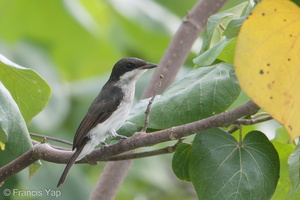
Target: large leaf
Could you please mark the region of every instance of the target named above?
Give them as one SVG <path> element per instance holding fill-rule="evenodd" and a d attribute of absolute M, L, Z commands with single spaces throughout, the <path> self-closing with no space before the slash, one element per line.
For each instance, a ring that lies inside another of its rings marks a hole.
<path fill-rule="evenodd" d="M 26 124 L 23 118 L 17 105 L 7 89 L 4 86 L 0 81 L 0 84 L 0 125 L 1 129 L 0 130 L 0 136 L 1 142 L 6 144 L 7 149 L 13 153 L 14 155 L 19 156 L 32 148 L 32 145 Z"/>
<path fill-rule="evenodd" d="M 0 103 L 1 101 L 0 108 L 0 142 L 5 144 L 5 149 L 9 150 L 13 154 L 16 156 L 19 156 L 28 151 L 32 148 L 32 144 L 26 124 L 23 118 L 18 106 L 7 89 L 4 86 L 0 80 Z M 42 162 L 38 161 L 33 164 L 29 166 L 29 176 L 31 179 L 35 172 L 41 167 L 41 163 Z"/>
<path fill-rule="evenodd" d="M 255 7 L 252 13 L 245 22 L 242 27 L 239 35 L 236 47 L 234 64 L 236 73 L 243 91 L 260 107 L 270 114 L 274 119 L 283 124 L 290 134 L 292 140 L 300 136 L 300 124 L 299 117 L 300 103 L 299 105 L 300 95 L 299 91 L 300 81 L 299 77 L 300 71 L 300 62 L 299 58 L 300 52 L 300 8 L 295 4 L 288 0 L 264 0 Z"/>
<path fill-rule="evenodd" d="M 249 200 L 270 199 L 274 192 L 279 178 L 279 157 L 273 145 L 264 134 L 258 131 L 253 131 L 247 134 L 241 144 L 234 137 L 220 129 L 212 129 L 196 135 L 192 148 L 190 168 L 190 174 L 192 182 L 196 190 L 199 199 L 203 200 L 210 199 L 245 199 Z"/>
<path fill-rule="evenodd" d="M 0 80 L 10 92 L 17 104 L 24 118 L 27 123 L 46 106 L 51 93 L 51 90 L 49 86 L 34 70 L 22 67 L 10 61 L 2 55 L 0 53 Z"/>
<path fill-rule="evenodd" d="M 195 69 L 183 78 L 179 80 L 172 85 L 162 94 L 160 98 L 155 99 L 151 111 L 149 123 L 149 128 L 158 129 L 162 129 L 184 124 L 211 116 L 225 111 L 234 101 L 238 96 L 240 92 L 240 88 L 239 87 L 232 69 L 232 65 L 224 63 L 222 63 L 212 66 Z M 144 124 L 145 114 L 145 101 L 141 103 L 144 108 L 143 110 L 139 104 L 133 110 L 129 121 L 141 126 Z"/>

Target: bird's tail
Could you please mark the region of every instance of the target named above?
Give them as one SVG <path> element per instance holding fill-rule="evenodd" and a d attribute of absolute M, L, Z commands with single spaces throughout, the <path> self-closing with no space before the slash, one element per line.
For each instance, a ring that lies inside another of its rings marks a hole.
<path fill-rule="evenodd" d="M 76 149 L 74 153 L 71 157 L 66 166 L 61 176 L 57 185 L 57 187 L 58 187 L 63 184 L 69 171 L 82 151 L 85 146 L 87 142 L 88 141 L 84 139 L 80 146 L 77 148 Z"/>

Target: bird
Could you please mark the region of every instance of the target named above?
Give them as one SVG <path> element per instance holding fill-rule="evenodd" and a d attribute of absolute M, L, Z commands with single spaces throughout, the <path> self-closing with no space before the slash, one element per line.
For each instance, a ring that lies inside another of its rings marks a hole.
<path fill-rule="evenodd" d="M 132 57 L 127 57 L 121 59 L 114 65 L 108 81 L 105 83 L 100 92 L 92 103 L 83 119 L 78 127 L 74 137 L 72 151 L 74 151 L 65 168 L 58 182 L 57 187 L 63 184 L 70 169 L 75 162 L 81 159 L 93 151 L 96 146 L 100 143 L 104 143 L 105 139 L 110 136 L 113 137 L 118 137 L 122 139 L 126 139 L 126 137 L 117 134 L 116 132 L 123 124 L 125 122 L 130 110 L 134 99 L 135 85 L 138 78 L 149 69 L 157 67 L 157 64 L 150 63 L 138 58 Z"/>

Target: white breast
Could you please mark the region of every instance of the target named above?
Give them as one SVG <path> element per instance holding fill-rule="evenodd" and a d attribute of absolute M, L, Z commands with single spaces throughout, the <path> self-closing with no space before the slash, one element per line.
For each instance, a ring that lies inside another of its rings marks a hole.
<path fill-rule="evenodd" d="M 106 121 L 95 126 L 88 134 L 90 138 L 86 145 L 77 159 L 78 160 L 82 159 L 83 157 L 92 152 L 95 147 L 101 142 L 104 142 L 107 137 L 109 136 L 113 136 L 113 133 L 119 129 L 122 126 L 126 119 L 130 111 L 134 97 L 135 83 L 131 84 L 126 84 L 128 88 L 124 88 L 124 91 L 129 91 L 124 94 L 125 95 L 122 102 L 118 107 Z"/>

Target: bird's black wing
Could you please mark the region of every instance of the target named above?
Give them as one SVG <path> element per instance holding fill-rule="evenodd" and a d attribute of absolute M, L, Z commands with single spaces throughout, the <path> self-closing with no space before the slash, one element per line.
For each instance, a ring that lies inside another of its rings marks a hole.
<path fill-rule="evenodd" d="M 91 129 L 92 129 L 98 124 L 103 122 L 110 117 L 113 112 L 117 109 L 120 104 L 122 99 L 123 99 L 124 94 L 121 88 L 117 87 L 109 88 L 105 86 L 103 88 L 88 110 L 88 112 L 80 124 L 75 134 L 73 142 L 73 150 L 81 146 L 81 143 L 87 135 Z"/>
<path fill-rule="evenodd" d="M 88 112 L 82 121 L 78 128 L 74 137 L 73 146 L 73 151 L 76 147 L 76 150 L 68 162 L 58 182 L 57 187 L 59 187 L 64 182 L 67 175 L 70 169 L 82 151 L 89 139 L 90 138 L 86 137 L 90 130 L 95 127 L 98 123 L 102 123 L 117 109 L 121 102 L 123 98 L 124 94 L 121 88 L 117 87 L 109 88 L 106 86 L 104 86 L 100 93 L 89 108 Z"/>

